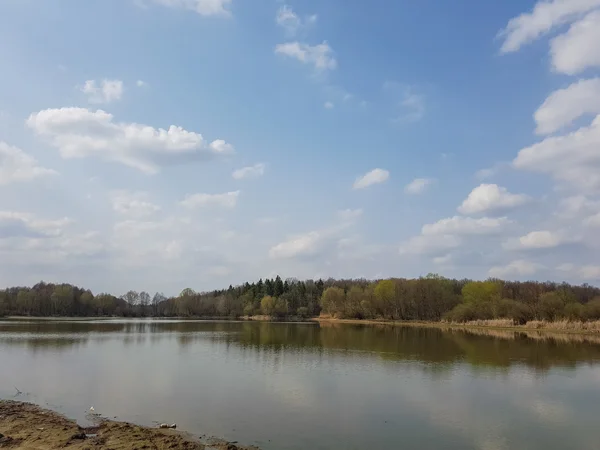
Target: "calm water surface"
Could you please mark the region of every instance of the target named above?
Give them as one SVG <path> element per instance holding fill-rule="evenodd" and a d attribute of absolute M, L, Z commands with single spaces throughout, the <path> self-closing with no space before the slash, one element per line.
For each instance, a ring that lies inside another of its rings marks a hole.
<path fill-rule="evenodd" d="M 16 385 L 23 393 L 17 398 L 38 403 L 83 421 L 91 404 L 102 415 L 149 425 L 155 422 L 176 422 L 179 428 L 200 435 L 205 433 L 270 449 L 454 449 L 458 450 L 579 449 L 600 449 L 600 345 L 591 339 L 548 339 L 516 333 L 475 334 L 471 332 L 377 326 L 141 320 L 67 321 L 28 321 L 0 320 L 0 398 L 13 398 Z"/>

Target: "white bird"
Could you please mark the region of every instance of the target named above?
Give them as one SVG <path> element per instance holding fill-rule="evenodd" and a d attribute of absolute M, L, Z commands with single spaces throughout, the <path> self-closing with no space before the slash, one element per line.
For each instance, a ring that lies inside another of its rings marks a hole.
<path fill-rule="evenodd" d="M 90 412 L 94 412 L 95 410 L 93 406 L 91 407 L 90 408 Z"/>

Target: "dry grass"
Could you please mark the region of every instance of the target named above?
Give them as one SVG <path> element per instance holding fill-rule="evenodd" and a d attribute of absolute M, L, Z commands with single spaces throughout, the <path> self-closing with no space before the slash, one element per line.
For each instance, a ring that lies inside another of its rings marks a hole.
<path fill-rule="evenodd" d="M 448 323 L 452 326 L 477 327 L 508 328 L 522 330 L 535 330 L 561 332 L 594 333 L 600 333 L 600 321 L 591 321 L 587 322 L 562 320 L 556 321 L 533 320 L 528 322 L 524 325 L 515 325 L 511 319 L 494 319 L 492 320 L 481 320 L 471 321 L 464 323 Z"/>
<path fill-rule="evenodd" d="M 329 317 L 321 316 L 312 320 L 318 322 L 322 325 L 339 323 L 360 324 L 387 325 L 424 327 L 475 329 L 487 329 L 529 331 L 534 331 L 560 333 L 600 334 L 600 321 L 591 321 L 587 322 L 577 321 L 570 321 L 564 320 L 551 322 L 547 321 L 530 321 L 523 325 L 515 325 L 512 320 L 508 319 L 477 320 L 464 323 L 452 322 L 428 322 L 371 320 L 337 319 Z"/>

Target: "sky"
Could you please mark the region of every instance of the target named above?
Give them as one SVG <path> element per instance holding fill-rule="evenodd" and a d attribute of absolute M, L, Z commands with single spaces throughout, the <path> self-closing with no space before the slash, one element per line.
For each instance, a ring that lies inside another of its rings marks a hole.
<path fill-rule="evenodd" d="M 0 286 L 30 285 L 39 281 L 72 283 L 100 292 L 120 294 L 130 289 L 175 294 L 187 287 L 203 291 L 279 275 L 286 279 L 416 277 L 433 272 L 449 277 L 563 281 L 600 285 L 600 15 L 600 0 L 462 1 L 244 0 L 5 0 L 0 3 Z"/>

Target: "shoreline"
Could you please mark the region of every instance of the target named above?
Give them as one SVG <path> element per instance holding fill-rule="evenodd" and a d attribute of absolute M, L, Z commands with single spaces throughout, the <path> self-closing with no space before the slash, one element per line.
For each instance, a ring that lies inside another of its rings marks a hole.
<path fill-rule="evenodd" d="M 15 450 L 32 450 L 42 448 L 46 450 L 57 450 L 67 447 L 73 450 L 89 450 L 110 448 L 117 450 L 135 448 L 173 448 L 189 450 L 258 450 L 258 448 L 238 446 L 236 442 L 228 442 L 214 438 L 203 440 L 185 432 L 168 429 L 147 427 L 125 422 L 109 420 L 99 416 L 93 416 L 94 426 L 82 427 L 72 420 L 55 411 L 43 408 L 35 404 L 8 400 L 0 400 L 0 447 Z"/>
<path fill-rule="evenodd" d="M 425 328 L 476 330 L 489 330 L 523 332 L 539 332 L 551 334 L 587 335 L 600 336 L 600 329 L 568 328 L 567 321 L 553 322 L 548 322 L 532 321 L 530 325 L 510 325 L 508 321 L 498 320 L 478 321 L 462 323 L 438 322 L 408 321 L 378 320 L 368 319 L 369 320 L 357 319 L 339 319 L 327 317 L 318 317 L 310 319 L 317 323 L 330 324 L 377 325 L 399 326 Z M 580 322 L 574 322 L 574 326 L 582 326 Z"/>
<path fill-rule="evenodd" d="M 112 317 L 43 317 L 21 316 L 7 316 L 1 319 L 15 320 L 56 321 L 98 321 L 115 319 L 136 320 L 160 320 L 223 322 L 266 322 L 277 323 L 332 324 L 375 325 L 399 326 L 425 328 L 476 330 L 488 330 L 524 332 L 537 332 L 555 334 L 584 335 L 600 336 L 600 321 L 588 322 L 570 322 L 566 320 L 551 322 L 533 320 L 523 325 L 514 325 L 511 320 L 500 319 L 480 320 L 462 323 L 453 322 L 411 321 L 376 319 L 339 319 L 325 316 L 302 318 L 295 316 L 276 318 L 264 315 L 244 316 L 236 318 L 226 317 L 142 317 L 134 318 Z"/>

